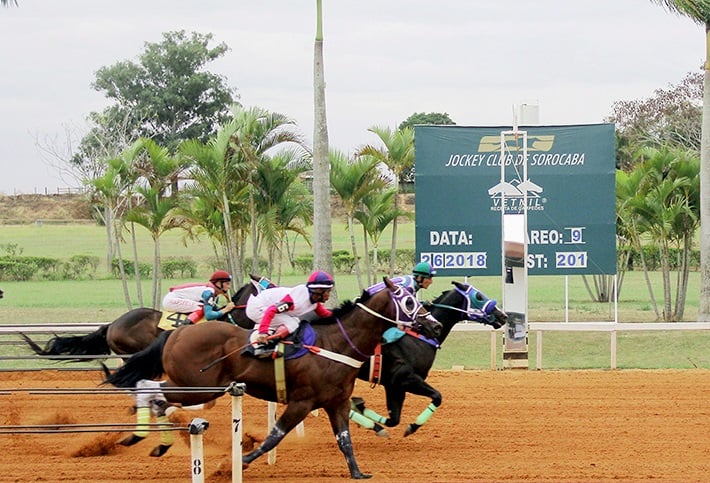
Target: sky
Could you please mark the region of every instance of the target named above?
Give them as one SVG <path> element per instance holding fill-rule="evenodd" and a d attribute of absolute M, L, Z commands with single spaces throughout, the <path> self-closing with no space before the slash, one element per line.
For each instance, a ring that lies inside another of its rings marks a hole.
<path fill-rule="evenodd" d="M 375 125 L 395 128 L 414 112 L 445 112 L 461 126 L 511 126 L 520 104 L 539 105 L 539 123 L 547 125 L 602 123 L 616 101 L 643 99 L 680 82 L 689 72 L 699 72 L 705 56 L 704 28 L 688 18 L 673 14 L 649 0 L 323 0 L 326 101 L 330 147 L 351 153 L 364 144 L 378 144 L 378 138 L 367 129 Z M 315 35 L 315 0 L 210 0 L 202 3 L 191 0 L 18 0 L 20 7 L 0 8 L 0 189 L 5 194 L 52 193 L 82 184 L 61 167 L 87 130 L 86 116 L 109 105 L 104 96 L 91 88 L 97 69 L 123 61 L 136 61 L 147 43 L 161 42 L 163 32 L 182 30 L 214 34 L 214 42 L 224 42 L 231 50 L 206 68 L 225 77 L 245 107 L 258 106 L 291 117 L 309 144 L 313 133 L 313 51 Z"/>

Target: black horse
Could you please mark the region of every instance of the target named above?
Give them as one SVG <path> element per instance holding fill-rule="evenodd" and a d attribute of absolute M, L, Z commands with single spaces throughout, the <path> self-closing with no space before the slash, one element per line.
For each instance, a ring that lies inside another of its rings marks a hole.
<path fill-rule="evenodd" d="M 423 315 L 436 333 L 442 326 L 432 319 L 415 298 L 405 289 L 385 279 L 386 289 L 371 295 L 366 290 L 356 303 L 346 302 L 334 311 L 333 315 L 313 326 L 313 342 L 299 342 L 305 355 L 285 361 L 285 375 L 288 404 L 262 445 L 242 457 L 243 464 L 248 464 L 273 448 L 314 409 L 324 408 L 329 417 L 337 443 L 344 456 L 352 478 L 359 479 L 370 477 L 361 472 L 355 460 L 349 429 L 350 400 L 360 364 L 372 354 L 386 328 L 394 324 L 412 325 L 416 318 Z M 149 347 L 133 356 L 113 374 L 109 374 L 104 382 L 123 388 L 145 387 L 146 382 L 162 394 L 162 388 L 201 387 L 224 387 L 235 381 L 246 383 L 246 392 L 254 397 L 271 401 L 278 400 L 273 359 L 260 359 L 244 354 L 244 349 L 250 344 L 248 332 L 227 324 L 198 324 L 193 326 L 184 326 L 162 335 Z M 166 392 L 161 400 L 171 403 L 194 405 L 214 400 L 225 392 Z M 149 381 L 165 374 L 166 382 Z"/>
<path fill-rule="evenodd" d="M 159 325 L 162 315 L 161 311 L 150 308 L 137 308 L 129 311 L 110 323 L 102 326 L 95 331 L 83 336 L 56 336 L 50 339 L 43 348 L 21 332 L 20 334 L 36 354 L 44 356 L 103 355 L 114 353 L 119 355 L 135 353 L 147 347 L 164 331 Z M 238 290 L 231 298 L 236 307 L 223 317 L 219 319 L 247 329 L 252 329 L 254 323 L 246 317 L 245 309 L 246 303 L 250 295 L 255 294 L 262 288 L 267 288 L 275 286 L 268 279 L 250 275 L 250 281 Z"/>
<path fill-rule="evenodd" d="M 425 423 L 442 403 L 442 394 L 425 381 L 434 361 L 439 345 L 443 343 L 455 324 L 464 319 L 490 325 L 497 329 L 505 324 L 507 316 L 504 312 L 497 308 L 495 300 L 490 299 L 471 285 L 453 281 L 454 288 L 441 294 L 430 306 L 431 314 L 443 325 L 442 334 L 435 339 L 431 339 L 415 334 L 405 335 L 394 342 L 382 344 L 381 370 L 379 375 L 371 373 L 373 366 L 377 366 L 378 362 L 367 361 L 359 371 L 358 378 L 370 382 L 384 385 L 389 418 L 385 418 L 365 406 L 364 400 L 359 397 L 352 398 L 352 410 L 350 416 L 353 421 L 369 429 L 373 429 L 378 436 L 389 437 L 388 431 L 382 426 L 393 427 L 400 423 L 401 411 L 407 393 L 431 398 L 431 403 L 417 418 L 415 422 L 408 425 L 404 435 L 411 435 Z"/>

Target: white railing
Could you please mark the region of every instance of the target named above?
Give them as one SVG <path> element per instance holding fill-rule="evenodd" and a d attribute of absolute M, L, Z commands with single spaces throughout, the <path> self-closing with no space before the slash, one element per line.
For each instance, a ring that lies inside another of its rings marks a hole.
<path fill-rule="evenodd" d="M 568 332 L 610 332 L 610 367 L 615 370 L 617 366 L 617 333 L 628 331 L 665 331 L 710 330 L 710 323 L 702 322 L 644 323 L 589 322 L 529 322 L 529 333 L 536 332 L 536 370 L 542 370 L 543 331 Z M 453 331 L 486 331 L 491 333 L 491 369 L 497 369 L 497 335 L 505 329 L 494 330 L 490 327 L 476 323 L 460 323 L 453 327 Z"/>
<path fill-rule="evenodd" d="M 536 333 L 536 370 L 542 370 L 543 332 L 610 332 L 610 367 L 615 370 L 617 366 L 617 333 L 631 331 L 681 331 L 710 330 L 710 322 L 641 323 L 589 322 L 529 322 L 529 333 Z M 0 335 L 14 334 L 18 332 L 29 333 L 85 333 L 92 332 L 107 323 L 73 323 L 59 324 L 14 324 L 0 325 Z M 497 369 L 497 353 L 498 337 L 504 329 L 493 330 L 490 326 L 474 323 L 459 323 L 454 326 L 453 331 L 473 331 L 490 333 L 490 366 L 493 370 Z"/>

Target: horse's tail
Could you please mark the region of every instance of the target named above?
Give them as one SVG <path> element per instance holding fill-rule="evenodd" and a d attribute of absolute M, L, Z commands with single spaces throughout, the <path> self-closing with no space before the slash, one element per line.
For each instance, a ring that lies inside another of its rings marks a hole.
<path fill-rule="evenodd" d="M 82 355 L 109 355 L 111 352 L 106 339 L 108 328 L 110 324 L 105 324 L 95 331 L 84 336 L 56 336 L 48 340 L 44 348 L 41 347 L 26 335 L 20 332 L 19 334 L 36 354 L 41 356 Z M 73 362 L 79 361 L 79 358 Z"/>
<path fill-rule="evenodd" d="M 138 381 L 144 379 L 155 379 L 163 375 L 164 371 L 162 360 L 162 355 L 165 343 L 172 331 L 165 331 L 159 335 L 157 339 L 150 345 L 146 348 L 136 353 L 132 356 L 118 369 L 112 374 L 108 375 L 102 384 L 110 384 L 119 388 L 131 388 L 135 387 Z"/>

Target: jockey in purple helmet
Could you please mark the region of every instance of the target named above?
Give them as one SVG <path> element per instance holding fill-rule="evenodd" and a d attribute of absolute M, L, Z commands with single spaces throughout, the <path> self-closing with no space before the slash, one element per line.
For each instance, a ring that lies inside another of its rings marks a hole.
<path fill-rule="evenodd" d="M 312 273 L 305 284 L 297 285 L 293 287 L 275 287 L 267 289 L 255 296 L 250 297 L 247 303 L 246 315 L 258 325 L 258 334 L 257 342 L 263 345 L 271 338 L 284 338 L 298 328 L 301 316 L 313 312 L 320 317 L 332 316 L 332 312 L 323 305 L 329 299 L 331 291 L 335 283 L 333 277 L 325 271 L 318 270 Z M 270 332 L 274 334 L 269 337 Z"/>

